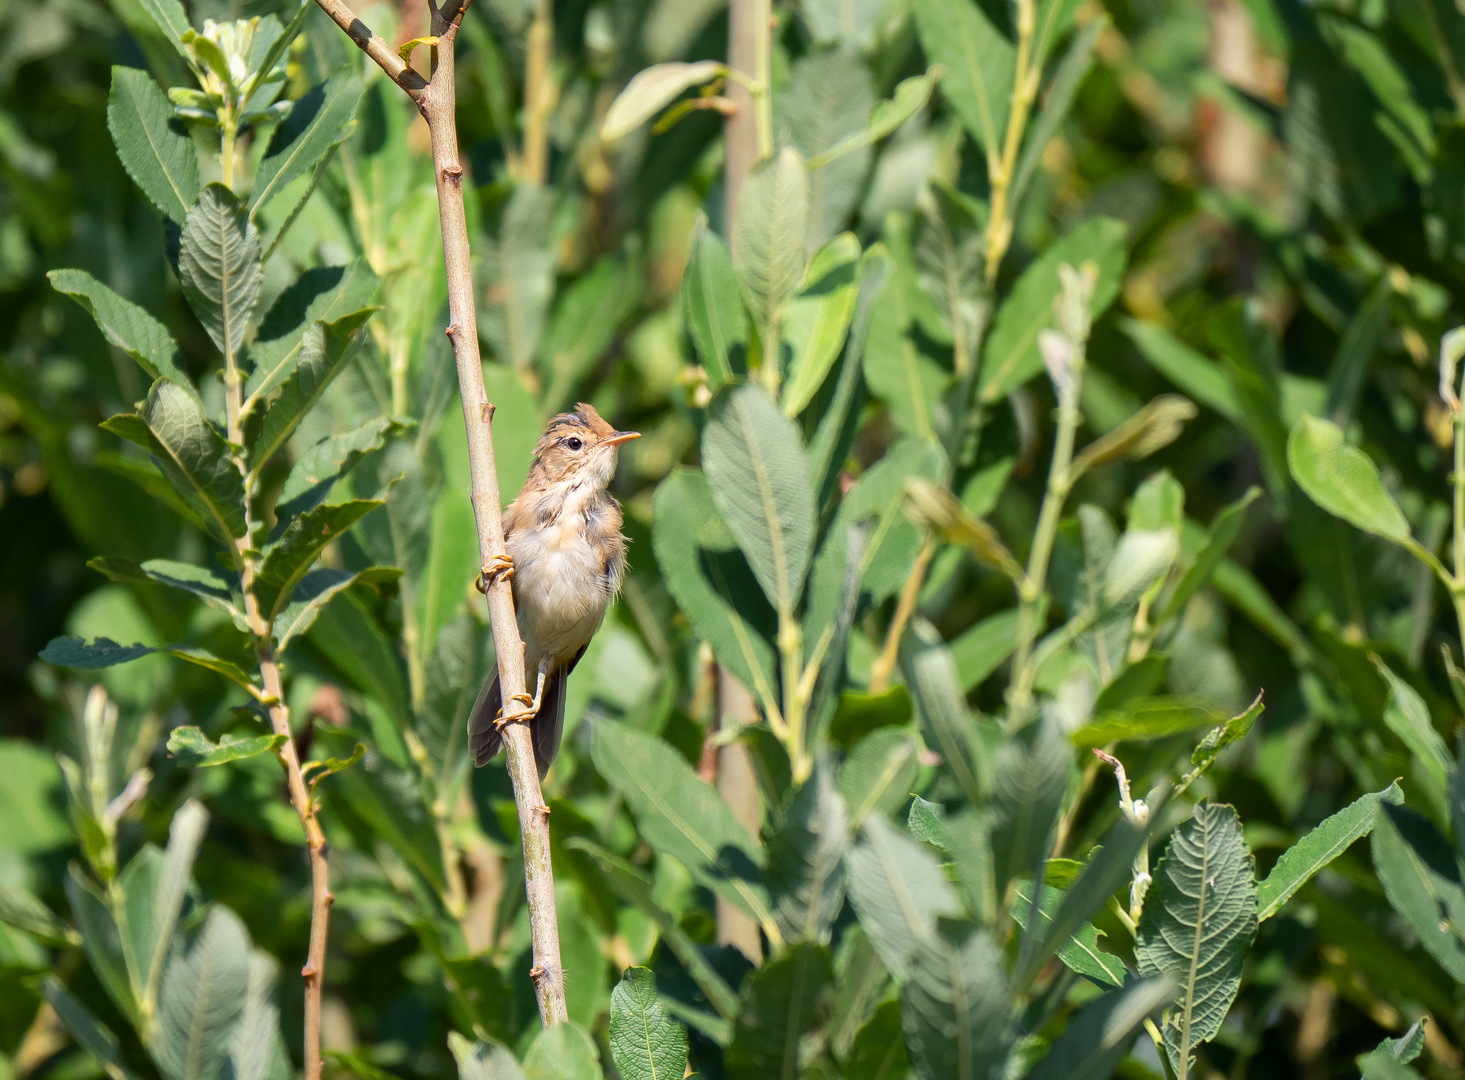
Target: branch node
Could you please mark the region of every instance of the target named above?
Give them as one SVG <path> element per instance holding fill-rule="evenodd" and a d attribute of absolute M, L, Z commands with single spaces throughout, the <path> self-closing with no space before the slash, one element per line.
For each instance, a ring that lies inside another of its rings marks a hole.
<path fill-rule="evenodd" d="M 490 422 L 496 410 L 496 405 L 489 402 L 485 402 L 481 404 L 480 416 L 481 422 L 486 423 Z"/>
<path fill-rule="evenodd" d="M 538 982 L 547 976 L 548 972 L 544 967 L 536 964 L 531 968 L 529 973 L 532 980 Z"/>
<path fill-rule="evenodd" d="M 301 970 L 302 977 L 307 981 L 312 981 L 316 979 L 319 973 L 317 967 L 312 963 L 308 962 Z"/>

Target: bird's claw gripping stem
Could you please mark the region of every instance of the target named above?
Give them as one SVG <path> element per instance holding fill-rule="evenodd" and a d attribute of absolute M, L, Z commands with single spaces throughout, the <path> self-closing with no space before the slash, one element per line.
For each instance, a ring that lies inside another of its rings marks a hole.
<path fill-rule="evenodd" d="M 507 554 L 499 554 L 491 557 L 486 565 L 481 568 L 480 573 L 475 581 L 475 586 L 479 592 L 483 593 L 498 580 L 512 581 L 514 574 L 514 566 L 512 558 Z"/>
<path fill-rule="evenodd" d="M 496 717 L 494 723 L 496 729 L 502 731 L 507 724 L 515 722 L 526 722 L 532 719 L 537 715 L 538 707 L 535 699 L 526 693 L 513 695 L 507 701 L 523 703 L 526 711 L 516 712 L 510 715 L 505 715 L 502 708 Z"/>

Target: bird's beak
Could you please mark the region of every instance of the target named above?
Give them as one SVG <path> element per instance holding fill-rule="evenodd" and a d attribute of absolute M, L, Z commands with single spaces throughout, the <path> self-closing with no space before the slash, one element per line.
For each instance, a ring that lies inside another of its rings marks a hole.
<path fill-rule="evenodd" d="M 641 433 L 633 431 L 617 431 L 604 441 L 605 445 L 613 446 L 639 438 Z"/>

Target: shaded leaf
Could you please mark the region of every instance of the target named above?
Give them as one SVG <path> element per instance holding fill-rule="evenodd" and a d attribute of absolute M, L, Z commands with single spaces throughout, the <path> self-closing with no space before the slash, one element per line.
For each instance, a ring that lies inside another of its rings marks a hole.
<path fill-rule="evenodd" d="M 785 316 L 785 335 L 792 348 L 789 375 L 782 392 L 782 406 L 786 415 L 794 417 L 801 413 L 818 392 L 841 350 L 853 317 L 857 295 L 857 275 L 860 253 L 858 240 L 850 233 L 842 233 L 824 245 L 810 261 L 800 293 L 789 301 Z"/>
<path fill-rule="evenodd" d="M 1126 1056 L 1134 1038 L 1147 1019 L 1173 999 L 1175 986 L 1173 978 L 1161 977 L 1141 981 L 1126 989 L 1116 990 L 1085 1006 L 1072 1016 L 1051 1049 L 1026 1076 L 1026 1080 L 1107 1080 L 1120 1060 Z"/>
<path fill-rule="evenodd" d="M 1009 113 L 1015 66 L 1014 48 L 991 24 L 980 7 L 971 3 L 945 3 L 940 0 L 916 0 L 914 7 L 915 22 L 925 54 L 947 69 L 941 85 L 943 95 L 961 118 L 982 150 L 993 155 L 1000 155 Z"/>
<path fill-rule="evenodd" d="M 314 169 L 322 157 L 347 137 L 351 130 L 355 111 L 363 92 L 360 77 L 348 67 L 342 67 L 324 83 L 313 87 L 293 103 L 289 114 L 276 128 L 255 176 L 249 202 L 250 215 L 254 215 L 293 181 Z"/>
<path fill-rule="evenodd" d="M 600 132 L 601 140 L 612 141 L 622 138 L 649 120 L 688 89 L 704 84 L 726 73 L 726 66 L 717 61 L 704 60 L 690 63 L 668 62 L 654 65 L 637 73 L 614 100 L 606 113 Z"/>
<path fill-rule="evenodd" d="M 609 1043 L 616 1068 L 625 1080 L 680 1080 L 686 1070 L 688 1046 L 687 1031 L 670 1018 L 657 997 L 654 974 L 646 967 L 633 967 L 626 970 L 620 982 L 612 992 L 609 1025 Z"/>
<path fill-rule="evenodd" d="M 216 743 L 208 739 L 199 727 L 181 726 L 173 729 L 168 738 L 167 749 L 182 765 L 189 767 L 212 766 L 245 759 L 275 750 L 287 740 L 283 735 L 275 734 L 245 737 L 224 736 Z"/>
<path fill-rule="evenodd" d="M 1457 981 L 1465 981 L 1465 890 L 1461 884 L 1458 864 L 1448 843 L 1428 820 L 1405 807 L 1379 802 L 1371 843 L 1374 866 L 1387 898 L 1433 958 Z"/>
<path fill-rule="evenodd" d="M 848 815 L 843 801 L 836 790 L 828 761 L 821 761 L 792 797 L 776 829 L 767 837 L 767 878 L 770 906 L 786 941 L 813 940 L 827 945 L 834 922 L 843 906 L 845 891 L 845 855 L 849 846 Z"/>
<path fill-rule="evenodd" d="M 251 948 L 247 932 L 237 916 L 223 907 L 214 907 L 190 948 L 175 953 L 164 971 L 159 1002 L 158 1027 L 150 1048 L 166 1080 L 211 1080 L 220 1073 L 242 1014 L 249 989 Z"/>
<path fill-rule="evenodd" d="M 180 240 L 179 275 L 189 305 L 228 362 L 239 356 L 249 322 L 259 298 L 261 279 L 259 237 L 246 208 L 228 188 L 218 182 L 205 187 L 188 213 Z"/>
<path fill-rule="evenodd" d="M 925 1080 L 988 1080 L 1005 1075 L 1007 1053 L 1014 1035 L 1002 953 L 986 931 L 955 930 L 923 939 L 910 958 L 908 975 L 901 988 L 902 1022 L 915 1074 Z"/>
<path fill-rule="evenodd" d="M 862 838 L 848 854 L 848 888 L 851 901 L 884 964 L 899 981 L 909 978 L 916 962 L 913 958 L 923 943 L 934 940 L 937 916 L 956 916 L 962 908 L 952 887 L 930 852 L 877 815 L 865 819 Z"/>
<path fill-rule="evenodd" d="M 805 268 L 804 240 L 809 210 L 809 181 L 798 152 L 786 147 L 776 155 L 759 163 L 745 179 L 739 195 L 733 260 L 745 300 L 759 334 L 766 339 L 768 331 L 777 327 L 784 307 L 798 285 Z M 763 340 L 763 363 L 780 363 L 776 342 Z"/>
<path fill-rule="evenodd" d="M 918 768 L 916 741 L 905 729 L 887 727 L 873 731 L 857 743 L 840 770 L 837 788 L 849 810 L 850 828 L 858 829 L 869 813 L 878 810 L 885 814 L 895 809 L 905 798 L 916 777 Z"/>
<path fill-rule="evenodd" d="M 130 302 L 83 270 L 66 269 L 49 271 L 47 277 L 56 290 L 72 298 L 91 315 L 108 343 L 126 352 L 151 379 L 165 378 L 191 392 L 196 393 L 192 383 L 180 365 L 181 359 L 177 345 L 166 327 L 144 309 Z"/>
<path fill-rule="evenodd" d="M 747 372 L 748 325 L 730 252 L 725 241 L 709 228 L 704 219 L 699 221 L 693 236 L 691 250 L 680 288 L 683 319 L 708 378 L 709 386 L 715 391 Z"/>
<path fill-rule="evenodd" d="M 543 187 L 525 183 L 515 187 L 504 210 L 497 236 L 481 245 L 486 286 L 485 303 L 480 316 L 480 329 L 496 358 L 521 370 L 528 366 L 536 355 L 553 294 L 554 254 L 551 249 L 553 194 Z"/>
<path fill-rule="evenodd" d="M 112 68 L 112 80 L 107 109 L 108 127 L 124 168 L 147 197 L 172 221 L 182 226 L 200 192 L 197 158 L 192 141 L 174 121 L 172 105 L 146 72 L 121 66 Z"/>
<path fill-rule="evenodd" d="M 726 1051 L 727 1073 L 734 1080 L 763 1080 L 775 1077 L 786 1080 L 799 1078 L 799 1042 L 813 1025 L 821 993 L 834 976 L 829 955 L 824 947 L 812 941 L 797 944 L 753 973 L 745 982 L 731 1046 Z"/>

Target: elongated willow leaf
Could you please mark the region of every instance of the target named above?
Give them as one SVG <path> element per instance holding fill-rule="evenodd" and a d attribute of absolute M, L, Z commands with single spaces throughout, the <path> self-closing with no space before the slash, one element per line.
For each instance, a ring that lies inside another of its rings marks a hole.
<path fill-rule="evenodd" d="M 253 692 L 254 688 L 249 678 L 239 666 L 200 648 L 179 643 L 155 647 L 136 643 L 125 646 L 106 638 L 98 638 L 91 641 L 75 636 L 67 636 L 52 640 L 39 655 L 40 659 L 60 666 L 84 669 L 98 669 L 129 662 L 155 653 L 174 657 L 214 671 Z"/>
<path fill-rule="evenodd" d="M 224 1064 L 248 997 L 251 947 L 245 926 L 227 908 L 214 907 L 190 949 L 175 953 L 164 972 L 159 1005 L 159 1024 L 151 1046 L 153 1056 L 167 1080 L 215 1080 Z"/>
<path fill-rule="evenodd" d="M 127 353 L 152 379 L 165 378 L 192 393 L 196 393 L 191 381 L 181 367 L 178 346 L 166 328 L 144 309 L 130 302 L 83 270 L 67 269 L 50 271 L 47 276 L 55 290 L 72 298 L 90 314 L 109 343 Z"/>
<path fill-rule="evenodd" d="M 724 240 L 709 229 L 704 218 L 695 230 L 688 262 L 683 275 L 680 294 L 684 322 L 708 378 L 708 385 L 714 391 L 747 373 L 748 324 L 730 251 Z"/>
<path fill-rule="evenodd" d="M 139 1006 L 128 969 L 119 929 L 102 894 L 76 862 L 68 867 L 64 889 L 91 968 L 112 1000 L 127 1017 L 135 1022 L 140 1019 Z"/>
<path fill-rule="evenodd" d="M 1261 493 L 1260 489 L 1253 486 L 1241 498 L 1225 507 L 1217 514 L 1205 536 L 1202 546 L 1191 561 L 1180 581 L 1165 600 L 1163 607 L 1153 621 L 1158 626 L 1184 611 L 1187 604 L 1199 591 L 1207 585 L 1239 534 L 1244 524 L 1247 509 Z"/>
<path fill-rule="evenodd" d="M 662 938 L 721 1017 L 729 1021 L 735 1018 L 739 1009 L 737 996 L 712 966 L 673 915 L 658 903 L 652 896 L 653 881 L 647 873 L 638 867 L 619 858 L 583 837 L 572 837 L 566 844 L 572 849 L 582 851 L 591 856 L 605 873 L 612 887 L 623 900 L 642 911 L 656 926 Z"/>
<path fill-rule="evenodd" d="M 815 541 L 814 498 L 807 460 L 795 426 L 776 406 L 762 387 L 747 385 L 724 391 L 712 405 L 710 420 L 703 436 L 703 459 L 712 497 L 727 527 L 737 539 L 765 595 L 777 611 L 792 615 L 798 608 Z"/>
<path fill-rule="evenodd" d="M 992 827 L 994 864 L 999 895 L 1009 881 L 1027 872 L 1051 845 L 1051 835 L 1067 789 L 1068 774 L 1072 764 L 1072 751 L 1059 722 L 1047 714 L 1024 730 L 1009 736 L 999 749 L 994 762 L 991 806 L 996 817 Z"/>
<path fill-rule="evenodd" d="M 487 291 L 480 319 L 481 330 L 496 358 L 522 371 L 530 366 L 537 352 L 553 293 L 554 254 L 551 248 L 553 193 L 538 185 L 522 184 L 515 188 L 504 211 L 497 237 L 482 245 Z"/>
<path fill-rule="evenodd" d="M 1123 318 L 1120 322 L 1121 328 L 1151 365 L 1194 400 L 1206 405 L 1234 423 L 1242 423 L 1242 409 L 1235 385 L 1221 365 L 1191 348 L 1158 324 Z"/>
<path fill-rule="evenodd" d="M 848 152 L 831 159 L 824 153 L 845 138 L 862 130 L 878 96 L 868 65 L 851 50 L 809 50 L 793 64 L 788 81 L 775 101 L 778 112 L 776 123 L 806 164 L 809 196 L 805 248 L 810 252 L 840 232 L 862 196 L 871 153 L 866 144 L 851 145 Z M 822 157 L 822 167 L 814 168 L 808 162 Z"/>
<path fill-rule="evenodd" d="M 1015 1034 L 1002 952 L 985 930 L 954 929 L 921 941 L 909 960 L 908 974 L 901 988 L 902 1022 L 915 1073 L 924 1080 L 994 1080 L 1005 1075 L 1007 1055 Z"/>
<path fill-rule="evenodd" d="M 1139 982 L 1125 989 L 1118 989 L 1087 1005 L 1074 1015 L 1050 1050 L 1026 1076 L 1025 1080 L 1107 1080 L 1121 1059 L 1125 1057 L 1144 1022 L 1173 998 L 1175 987 L 1173 978 L 1163 976 Z"/>
<path fill-rule="evenodd" d="M 1418 765 L 1424 792 L 1432 808 L 1441 819 L 1448 817 L 1448 775 L 1453 766 L 1446 744 L 1434 726 L 1427 706 L 1417 692 L 1380 659 L 1375 658 L 1375 666 L 1389 686 L 1389 697 L 1383 712 L 1384 721 L 1410 751 Z"/>
<path fill-rule="evenodd" d="M 176 813 L 170 826 L 169 841 L 157 876 L 155 888 L 147 898 L 151 938 L 147 952 L 138 958 L 146 961 L 143 989 L 145 1002 L 154 1002 L 191 877 L 192 868 L 210 818 L 202 804 L 192 798 Z M 129 908 L 134 898 L 128 896 Z"/>
<path fill-rule="evenodd" d="M 653 551 L 668 589 L 700 638 L 708 642 L 719 661 L 727 665 L 769 711 L 777 710 L 779 698 L 772 637 L 776 632 L 776 620 L 734 539 L 717 511 L 705 477 L 698 471 L 678 468 L 658 486 L 654 499 Z"/>
<path fill-rule="evenodd" d="M 1342 430 L 1330 422 L 1304 414 L 1288 439 L 1287 448 L 1288 465 L 1293 477 L 1306 494 L 1323 509 L 1362 530 L 1406 546 L 1412 542 L 1409 525 L 1398 505 L 1384 487 L 1378 469 L 1364 452 L 1345 443 Z"/>
<path fill-rule="evenodd" d="M 1123 987 L 1127 973 L 1126 965 L 1119 957 L 1102 950 L 1099 944 L 1100 932 L 1087 922 L 1081 924 L 1068 940 L 1058 948 L 1057 956 L 1068 968 L 1102 986 Z M 1040 937 L 1046 936 L 1051 929 L 1053 917 L 1066 898 L 1066 891 L 1046 884 L 1039 901 Z M 1022 929 L 1026 930 L 1032 897 L 1031 881 L 1022 881 L 1016 889 L 1017 899 L 1011 908 L 1014 919 Z"/>
<path fill-rule="evenodd" d="M 609 1039 L 613 1062 L 624 1080 L 680 1080 L 686 1071 L 688 1042 L 686 1030 L 668 1016 L 657 997 L 654 974 L 647 967 L 627 968 L 620 982 L 612 992 L 609 1025 Z"/>
<path fill-rule="evenodd" d="M 267 953 L 257 947 L 251 955 L 249 965 L 249 981 L 243 1009 L 229 1053 L 229 1080 L 285 1080 L 289 1075 L 289 1064 L 279 1030 L 279 1015 L 273 999 L 279 968 L 277 962 Z"/>
<path fill-rule="evenodd" d="M 182 765 L 188 767 L 206 767 L 247 759 L 277 749 L 285 740 L 284 735 L 266 735 L 246 737 L 224 736 L 217 742 L 210 740 L 199 727 L 185 725 L 174 729 L 170 734 L 167 745 L 168 752 Z"/>
<path fill-rule="evenodd" d="M 688 89 L 704 84 L 726 73 L 726 66 L 717 61 L 703 60 L 691 63 L 669 62 L 654 65 L 637 73 L 610 105 L 602 125 L 599 137 L 608 142 L 622 138 L 649 120 Z"/>
<path fill-rule="evenodd" d="M 979 6 L 972 3 L 952 3 L 941 0 L 916 0 L 914 7 L 915 23 L 926 55 L 947 69 L 940 91 L 961 118 L 981 148 L 990 155 L 1000 155 L 1008 119 L 1016 60 L 1014 48 L 991 24 Z"/>
<path fill-rule="evenodd" d="M 333 486 L 356 466 L 366 455 L 382 448 L 389 439 L 408 430 L 405 426 L 386 417 L 378 417 L 351 431 L 328 436 L 308 448 L 298 457 L 287 478 L 276 507 L 276 516 L 283 523 L 321 504 L 329 495 Z"/>
<path fill-rule="evenodd" d="M 1273 916 L 1310 879 L 1357 840 L 1371 833 L 1384 803 L 1399 805 L 1403 803 L 1403 794 L 1397 781 L 1383 791 L 1365 795 L 1326 819 L 1284 852 L 1258 890 L 1259 922 Z"/>
<path fill-rule="evenodd" d="M 239 357 L 249 321 L 259 298 L 261 282 L 259 236 L 240 200 L 224 184 L 214 183 L 204 188 L 188 215 L 182 231 L 179 258 L 179 274 L 188 303 L 228 363 Z"/>
<path fill-rule="evenodd" d="M 306 330 L 298 363 L 283 383 L 278 396 L 262 417 L 259 433 L 250 449 L 250 467 L 256 471 L 282 448 L 309 409 L 318 401 L 331 381 L 343 370 L 363 340 L 362 328 L 375 309 L 362 309 L 327 323 L 315 322 Z"/>
<path fill-rule="evenodd" d="M 933 68 L 923 76 L 914 76 L 904 79 L 896 86 L 891 98 L 877 102 L 870 111 L 864 128 L 843 138 L 832 146 L 813 155 L 806 162 L 806 166 L 812 173 L 849 154 L 883 139 L 926 105 L 939 78 L 939 73 Z"/>
<path fill-rule="evenodd" d="M 917 774 L 918 768 L 916 740 L 908 730 L 897 728 L 881 728 L 865 736 L 853 749 L 840 770 L 837 787 L 849 811 L 851 829 L 858 829 L 868 814 L 876 811 L 890 813 L 903 801 Z"/>
<path fill-rule="evenodd" d="M 810 261 L 800 292 L 787 304 L 785 333 L 792 350 L 788 379 L 783 388 L 782 406 L 786 416 L 795 417 L 801 413 L 817 393 L 842 349 L 855 310 L 860 249 L 858 240 L 850 233 L 842 233 L 825 244 Z"/>
<path fill-rule="evenodd" d="M 848 890 L 859 919 L 887 968 L 899 979 L 907 978 L 913 969 L 915 952 L 934 938 L 938 916 L 958 916 L 962 905 L 936 859 L 926 849 L 877 815 L 866 818 L 862 838 L 848 855 Z"/>
<path fill-rule="evenodd" d="M 47 976 L 42 988 L 44 996 L 69 1034 L 102 1065 L 110 1080 L 129 1080 L 134 1074 L 124 1065 L 116 1036 L 98 1021 L 92 1013 L 54 976 Z"/>
<path fill-rule="evenodd" d="M 325 547 L 336 539 L 369 512 L 385 504 L 385 499 L 358 499 L 342 503 L 319 506 L 295 518 L 278 541 L 268 546 L 259 573 L 261 588 L 260 602 L 270 619 L 274 618 L 289 600 L 294 591 Z"/>
<path fill-rule="evenodd" d="M 167 98 L 145 71 L 114 66 L 107 110 L 108 126 L 123 166 L 145 195 L 173 222 L 182 226 L 200 192 L 197 158 L 191 138 L 173 126 L 173 109 Z"/>
<path fill-rule="evenodd" d="M 768 927 L 773 923 L 762 876 L 762 850 L 738 821 L 716 790 L 697 777 L 679 753 L 659 739 L 612 720 L 594 724 L 591 755 L 601 775 L 613 779 L 637 817 L 642 836 L 656 849 L 680 860 L 696 880 Z"/>
<path fill-rule="evenodd" d="M 833 978 L 832 965 L 826 948 L 814 942 L 802 942 L 751 975 L 745 983 L 733 1038 L 726 1055 L 728 1076 L 734 1080 L 799 1080 L 799 1043 L 814 1025 L 821 993 Z"/>
<path fill-rule="evenodd" d="M 354 71 L 343 67 L 327 81 L 314 87 L 293 103 L 290 113 L 276 129 L 257 172 L 249 201 L 249 212 L 253 216 L 293 181 L 316 167 L 317 163 L 349 134 L 357 105 L 363 93 L 361 80 Z"/>
<path fill-rule="evenodd" d="M 951 653 L 934 627 L 918 617 L 901 643 L 900 658 L 901 668 L 917 710 L 971 806 L 983 805 L 992 786 L 991 767 L 978 752 L 978 743 L 974 741 L 975 730 Z"/>
<path fill-rule="evenodd" d="M 186 563 L 158 559 L 139 564 L 120 556 L 102 556 L 88 561 L 89 568 L 96 570 L 114 581 L 149 581 L 185 591 L 195 596 L 209 606 L 230 615 L 239 626 L 243 624 L 244 616 L 233 595 L 237 588 L 237 580 L 233 583 L 209 568 Z"/>
<path fill-rule="evenodd" d="M 400 568 L 377 566 L 358 571 L 333 568 L 318 568 L 305 573 L 274 617 L 273 626 L 277 652 L 282 652 L 296 639 L 309 630 L 327 603 L 352 586 L 359 584 L 385 585 L 395 583 L 402 575 Z"/>
<path fill-rule="evenodd" d="M 1232 806 L 1208 803 L 1197 806 L 1193 817 L 1175 833 L 1156 869 L 1138 928 L 1136 958 L 1141 976 L 1172 975 L 1178 986 L 1176 1002 L 1167 1012 L 1162 1029 L 1170 1065 L 1181 1078 L 1188 1075 L 1195 1047 L 1215 1037 L 1239 989 L 1242 964 L 1257 927 L 1257 889 L 1254 877 L 1254 860 L 1242 836 L 1241 822 Z"/>
<path fill-rule="evenodd" d="M 595 1042 L 584 1029 L 572 1020 L 542 1030 L 534 1039 L 525 1055 L 523 1064 L 526 1080 L 601 1080 L 602 1074 L 599 1062 L 599 1051 Z"/>
<path fill-rule="evenodd" d="M 28 933 L 45 944 L 60 948 L 76 947 L 82 943 L 80 935 L 70 928 L 45 904 L 25 890 L 7 885 L 0 885 L 0 923 Z"/>
<path fill-rule="evenodd" d="M 743 183 L 738 202 L 734 263 L 747 306 L 763 343 L 763 364 L 782 364 L 777 341 L 766 339 L 770 330 L 776 334 L 783 310 L 804 274 L 809 192 L 808 176 L 798 153 L 787 147 L 774 156 L 758 164 Z"/>
<path fill-rule="evenodd" d="M 103 422 L 103 427 L 147 451 L 183 499 L 207 524 L 219 540 L 230 546 L 244 534 L 243 482 L 225 439 L 204 414 L 197 399 L 183 389 L 163 379 L 155 383 L 136 414 L 120 414 Z"/>
<path fill-rule="evenodd" d="M 1371 842 L 1375 870 L 1390 902 L 1434 959 L 1457 981 L 1465 981 L 1465 889 L 1462 885 L 1458 864 L 1448 843 L 1428 819 L 1404 807 L 1381 803 Z"/>
<path fill-rule="evenodd" d="M 787 941 L 810 940 L 828 944 L 832 926 L 842 907 L 845 893 L 845 855 L 849 846 L 848 813 L 836 789 L 828 762 L 822 760 L 793 796 L 777 828 L 767 840 L 768 862 L 767 877 L 770 899 L 779 928 Z"/>

